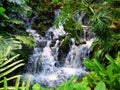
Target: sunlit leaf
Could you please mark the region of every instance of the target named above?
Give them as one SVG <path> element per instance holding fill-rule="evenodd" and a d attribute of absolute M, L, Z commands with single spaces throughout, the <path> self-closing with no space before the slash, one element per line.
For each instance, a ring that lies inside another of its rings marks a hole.
<path fill-rule="evenodd" d="M 94 90 L 107 90 L 107 89 L 104 82 L 102 81 L 101 81 L 98 83 L 97 84 Z"/>
<path fill-rule="evenodd" d="M 39 83 L 35 83 L 32 88 L 32 90 L 40 90 L 41 88 L 40 84 Z"/>

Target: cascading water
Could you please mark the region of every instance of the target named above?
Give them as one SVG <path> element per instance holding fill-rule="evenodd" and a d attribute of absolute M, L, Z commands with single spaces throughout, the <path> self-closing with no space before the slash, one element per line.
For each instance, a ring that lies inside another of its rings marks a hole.
<path fill-rule="evenodd" d="M 87 27 L 84 27 L 83 37 L 81 37 L 81 41 L 84 41 L 85 43 L 79 46 L 75 45 L 75 40 L 73 39 L 71 39 L 72 45 L 70 46 L 70 50 L 66 57 L 67 58 L 64 58 L 62 65 L 58 65 L 61 63 L 59 63 L 60 61 L 58 55 L 59 47 L 62 43 L 62 41 L 58 40 L 59 35 L 60 36 L 64 36 L 67 35 L 65 31 L 64 32 L 64 28 L 60 22 L 59 27 L 59 28 L 54 27 L 56 26 L 50 27 L 50 29 L 46 32 L 46 36 L 44 37 L 40 36 L 36 31 L 31 29 L 32 28 L 27 29 L 27 31 L 29 34 L 33 36 L 36 42 L 36 46 L 34 49 L 33 53 L 30 57 L 28 62 L 27 67 L 28 72 L 25 74 L 24 75 L 24 80 L 29 76 L 27 75 L 32 74 L 32 77 L 31 84 L 34 84 L 35 82 L 39 82 L 42 86 L 47 87 L 55 87 L 55 88 L 61 84 L 62 82 L 67 81 L 70 77 L 75 75 L 82 76 L 87 73 L 85 70 L 84 66 L 82 65 L 82 61 L 84 57 L 89 58 L 90 51 L 89 48 L 93 40 L 93 36 L 94 36 L 92 32 L 88 30 L 84 29 Z M 60 15 L 58 14 L 61 12 L 57 11 L 55 13 L 56 15 Z M 55 43 L 52 42 L 54 41 Z M 52 47 L 51 45 L 52 43 Z"/>

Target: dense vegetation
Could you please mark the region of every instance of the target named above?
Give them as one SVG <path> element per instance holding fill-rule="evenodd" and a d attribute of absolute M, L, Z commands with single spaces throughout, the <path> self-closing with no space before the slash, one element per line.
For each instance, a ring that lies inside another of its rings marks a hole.
<path fill-rule="evenodd" d="M 87 75 L 80 81 L 77 81 L 77 77 L 76 76 L 72 78 L 67 82 L 63 82 L 61 86 L 56 89 L 59 90 L 112 90 L 120 90 L 120 70 L 119 72 L 120 66 L 120 12 L 120 1 L 118 0 L 1 0 L 0 3 L 0 83 L 2 87 L 0 87 L 0 90 L 8 90 L 13 89 L 18 90 L 18 88 L 21 90 L 29 90 L 30 80 L 30 76 L 28 79 L 28 83 L 27 81 L 26 85 L 24 81 L 21 85 L 20 82 L 20 75 L 14 75 L 13 71 L 17 69 L 25 64 L 25 60 L 27 60 L 29 56 L 29 53 L 34 46 L 34 41 L 32 37 L 28 35 L 25 30 L 27 26 L 25 26 L 26 21 L 24 18 L 32 19 L 30 18 L 36 15 L 34 14 L 37 13 L 37 19 L 36 17 L 34 24 L 33 22 L 32 28 L 33 28 L 37 29 L 40 34 L 44 35 L 45 31 L 54 23 L 55 23 L 57 28 L 59 22 L 61 21 L 63 24 L 65 28 L 66 32 L 68 32 L 70 38 L 73 37 L 77 40 L 79 45 L 79 43 L 80 37 L 78 32 L 82 30 L 82 25 L 85 25 L 92 29 L 96 36 L 96 42 L 95 40 L 92 46 L 93 50 L 92 57 L 90 60 L 85 59 L 84 64 L 91 72 Z M 87 22 L 82 23 L 78 22 L 75 18 L 75 14 L 80 13 L 84 13 L 83 18 L 82 20 L 87 19 Z M 61 13 L 59 17 L 57 18 L 55 22 L 53 22 L 54 18 L 54 16 L 53 11 L 56 9 L 61 9 Z M 31 88 L 34 90 L 48 90 L 44 88 L 43 88 L 37 83 Z M 15 86 L 9 87 L 9 81 L 13 79 L 17 79 L 16 80 Z M 55 90 L 52 87 L 51 90 Z"/>

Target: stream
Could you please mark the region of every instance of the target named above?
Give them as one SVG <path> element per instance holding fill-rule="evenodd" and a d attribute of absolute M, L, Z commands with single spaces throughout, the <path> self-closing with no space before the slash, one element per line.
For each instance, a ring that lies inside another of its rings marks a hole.
<path fill-rule="evenodd" d="M 82 64 L 83 60 L 83 58 L 90 58 L 90 51 L 91 53 L 90 47 L 92 43 L 94 40 L 94 35 L 88 27 L 84 26 L 83 27 L 83 34 L 80 38 L 82 42 L 83 40 L 85 43 L 78 45 L 76 45 L 76 42 L 74 38 L 71 38 L 71 42 L 68 47 L 70 47 L 69 48 L 68 52 L 64 52 L 64 49 L 62 53 L 60 51 L 60 47 L 62 44 L 64 40 L 59 40 L 59 36 L 61 36 L 66 37 L 67 35 L 62 24 L 63 23 L 59 23 L 59 27 L 57 29 L 54 25 L 49 28 L 46 32 L 44 37 L 39 34 L 36 30 L 34 30 L 30 27 L 28 27 L 26 31 L 31 35 L 34 37 L 36 45 L 34 48 L 33 53 L 34 54 L 30 55 L 28 62 L 26 66 L 27 70 L 27 73 L 24 73 L 23 78 L 23 80 L 27 80 L 27 79 L 30 73 L 32 75 L 31 84 L 32 85 L 36 82 L 40 83 L 41 85 L 41 86 L 49 88 L 50 87 L 54 87 L 54 88 L 58 87 L 61 83 L 66 81 L 70 78 L 75 75 L 79 76 L 81 79 L 85 74 L 89 73 L 86 70 L 85 66 Z M 59 16 L 60 11 L 55 11 L 55 18 Z M 79 22 L 80 20 L 80 15 L 77 15 L 76 18 Z"/>

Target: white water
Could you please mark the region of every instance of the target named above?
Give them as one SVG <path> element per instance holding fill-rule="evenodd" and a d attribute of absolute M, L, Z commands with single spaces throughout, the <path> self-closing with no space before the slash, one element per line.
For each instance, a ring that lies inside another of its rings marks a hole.
<path fill-rule="evenodd" d="M 87 43 L 80 45 L 79 46 L 75 45 L 75 40 L 73 39 L 71 39 L 72 45 L 70 46 L 70 50 L 65 59 L 64 60 L 64 64 L 59 66 L 58 67 L 59 62 L 58 53 L 59 47 L 62 43 L 62 41 L 58 40 L 57 40 L 59 36 L 63 36 L 67 35 L 65 31 L 64 32 L 64 28 L 61 23 L 59 26 L 59 28 L 55 28 L 55 26 L 51 27 L 50 28 L 46 33 L 46 37 L 43 37 L 39 35 L 36 31 L 29 28 L 27 31 L 29 34 L 33 36 L 36 42 L 36 46 L 34 49 L 33 53 L 30 57 L 28 62 L 27 67 L 28 72 L 25 74 L 23 79 L 26 80 L 29 74 L 32 74 L 32 77 L 31 84 L 34 84 L 35 82 L 39 82 L 42 86 L 47 87 L 55 87 L 59 86 L 62 82 L 66 81 L 71 77 L 75 75 L 77 75 L 80 77 L 81 77 L 85 74 L 87 74 L 87 71 L 86 73 L 85 68 L 82 64 L 83 58 L 89 58 L 90 54 L 90 50 L 89 49 L 93 40 L 93 33 L 85 28 L 83 29 L 85 29 L 83 33 L 83 38 L 82 36 L 81 40 Z M 55 41 L 54 45 L 52 46 L 49 45 L 53 44 L 53 41 Z M 54 12 L 58 15 L 59 15 L 59 12 Z"/>

